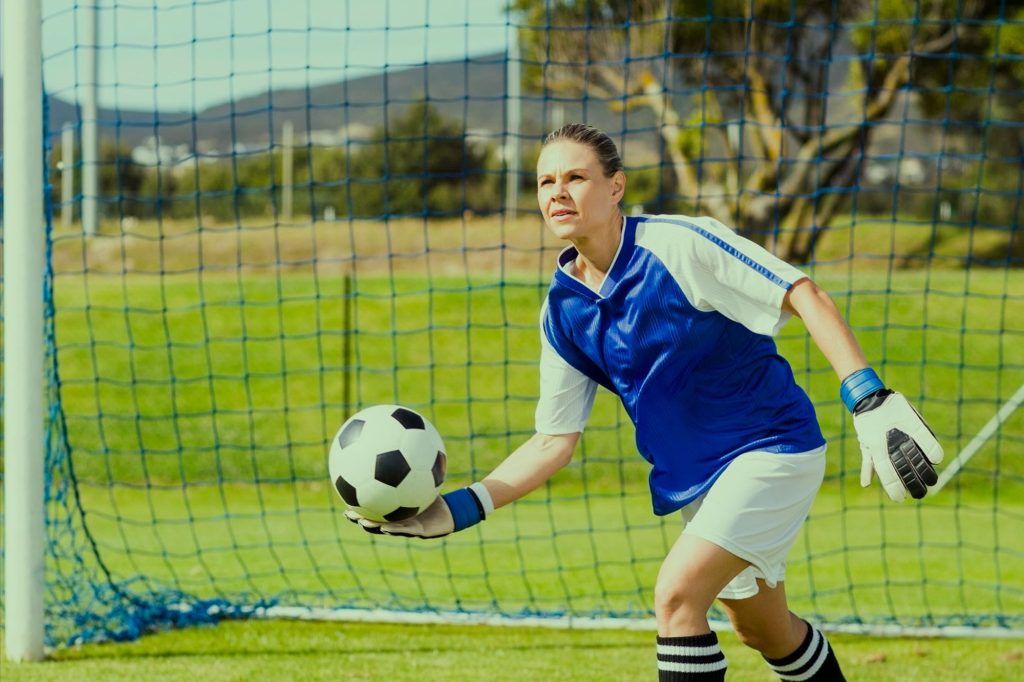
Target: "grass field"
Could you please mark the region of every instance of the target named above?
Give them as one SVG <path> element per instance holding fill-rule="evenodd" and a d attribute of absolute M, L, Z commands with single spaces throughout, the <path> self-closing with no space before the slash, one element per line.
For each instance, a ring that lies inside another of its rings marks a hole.
<path fill-rule="evenodd" d="M 244 621 L 154 635 L 128 644 L 87 646 L 63 651 L 45 663 L 16 665 L 0 662 L 0 677 L 10 682 L 120 681 L 154 679 L 169 682 L 220 682 L 248 680 L 376 682 L 419 682 L 439 680 L 513 682 L 556 679 L 562 682 L 647 682 L 655 678 L 652 631 L 575 631 L 475 626 L 419 626 L 374 624 Z M 936 682 L 1018 682 L 1024 678 L 1024 644 L 1019 640 L 924 640 L 835 635 L 829 636 L 849 680 L 877 682 L 931 681 Z M 729 682 L 768 682 L 773 679 L 756 653 L 743 647 L 731 633 L 719 633 L 723 649 L 729 661 Z"/>
<path fill-rule="evenodd" d="M 657 519 L 650 513 L 644 462 L 634 453 L 631 432 L 612 396 L 601 395 L 577 460 L 544 488 L 479 527 L 436 543 L 369 537 L 345 522 L 325 473 L 326 442 L 347 414 L 360 405 L 394 401 L 425 409 L 446 437 L 452 487 L 481 476 L 530 433 L 536 392 L 537 316 L 553 246 L 533 226 L 520 231 L 496 221 L 425 228 L 422 224 L 265 230 L 151 231 L 83 242 L 61 234 L 54 243 L 56 331 L 62 410 L 78 488 L 58 493 L 50 512 L 65 514 L 78 494 L 89 538 L 78 521 L 51 529 L 68 577 L 54 589 L 61 599 L 82 600 L 81 586 L 101 583 L 105 571 L 134 594 L 179 590 L 191 598 L 309 605 L 481 611 L 645 615 L 658 564 L 679 528 L 677 519 Z M 786 582 L 795 610 L 826 622 L 1021 625 L 1024 592 L 1024 413 L 1014 414 L 943 495 L 919 504 L 892 505 L 856 484 L 859 455 L 848 418 L 838 403 L 836 378 L 795 321 L 778 342 L 816 405 L 831 446 L 828 478 L 792 557 Z M 131 679 L 144 675 L 222 679 L 372 679 L 537 679 L 650 679 L 652 633 L 234 621 L 210 628 L 151 636 L 133 644 L 76 647 L 59 651 L 51 664 L 2 669 L 14 679 Z M 812 274 L 846 310 L 873 364 L 920 407 L 954 456 L 1024 381 L 1024 274 L 1014 270 L 951 267 L 962 236 L 894 229 L 883 222 L 836 230 Z M 840 638 L 858 679 L 1014 679 L 1021 666 L 1021 642 Z M 761 663 L 733 639 L 725 639 L 733 679 L 768 679 Z M 930 248 L 944 268 L 914 269 L 915 258 L 881 256 L 898 239 L 909 255 Z M 855 269 L 843 255 L 843 240 L 861 255 Z M 974 246 L 996 249 L 982 234 Z"/>

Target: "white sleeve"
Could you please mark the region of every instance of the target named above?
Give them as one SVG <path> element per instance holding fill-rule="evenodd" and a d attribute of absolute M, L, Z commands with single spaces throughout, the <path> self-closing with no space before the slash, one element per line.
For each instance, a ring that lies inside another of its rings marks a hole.
<path fill-rule="evenodd" d="M 648 249 L 661 260 L 672 274 L 687 298 L 698 310 L 707 311 L 714 310 L 743 325 L 755 333 L 775 336 L 791 316 L 782 310 L 783 297 L 791 286 L 806 275 L 753 242 L 740 236 L 716 220 L 706 217 L 667 216 L 654 218 L 638 227 L 636 244 Z"/>
<path fill-rule="evenodd" d="M 540 334 L 541 341 L 540 370 L 540 393 L 535 414 L 535 429 L 539 434 L 554 435 L 582 432 L 592 410 L 596 393 L 597 383 L 566 362 L 556 351 L 541 327 Z"/>

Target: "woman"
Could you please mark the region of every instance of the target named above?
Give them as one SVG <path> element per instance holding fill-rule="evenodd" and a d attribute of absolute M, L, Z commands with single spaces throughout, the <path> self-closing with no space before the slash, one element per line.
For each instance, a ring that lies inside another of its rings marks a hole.
<path fill-rule="evenodd" d="M 659 680 L 724 680 L 726 662 L 706 616 L 717 597 L 743 642 L 760 652 L 781 679 L 843 680 L 839 665 L 822 633 L 788 610 L 783 579 L 785 560 L 825 474 L 825 446 L 812 405 L 771 339 L 791 316 L 799 316 L 841 380 L 841 397 L 852 413 L 863 452 L 862 485 L 868 485 L 874 470 L 891 498 L 922 497 L 937 480 L 932 464 L 941 460 L 942 450 L 926 424 L 901 395 L 884 388 L 831 299 L 804 274 L 710 218 L 675 216 L 623 217 L 619 207 L 627 182 L 615 144 L 603 132 L 582 124 L 568 124 L 548 135 L 537 163 L 538 200 L 546 224 L 556 236 L 571 243 L 560 255 L 541 318 L 540 396 L 536 412 L 536 433 L 479 483 L 445 495 L 418 517 L 399 523 L 378 525 L 349 512 L 349 518 L 370 532 L 434 538 L 474 525 L 495 510 L 531 492 L 569 462 L 591 409 L 598 383 L 617 394 L 635 425 L 638 451 L 652 466 L 649 483 L 656 515 L 681 510 L 687 525 L 661 565 L 654 592 Z"/>

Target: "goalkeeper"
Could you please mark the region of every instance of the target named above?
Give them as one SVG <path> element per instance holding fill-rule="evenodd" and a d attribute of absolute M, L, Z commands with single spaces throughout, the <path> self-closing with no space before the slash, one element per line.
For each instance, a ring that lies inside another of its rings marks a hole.
<path fill-rule="evenodd" d="M 872 369 L 831 299 L 804 274 L 709 217 L 623 216 L 619 207 L 627 182 L 617 148 L 605 133 L 583 124 L 568 124 L 548 135 L 537 163 L 538 203 L 549 230 L 571 244 L 561 251 L 541 316 L 540 396 L 536 411 L 536 433 L 479 483 L 444 495 L 417 518 L 381 525 L 346 512 L 368 532 L 432 538 L 473 526 L 497 509 L 529 493 L 569 463 L 600 385 L 617 394 L 635 425 L 638 451 L 651 465 L 649 481 L 655 515 L 681 512 L 686 524 L 661 566 L 654 590 L 659 680 L 724 680 L 726 661 L 706 614 L 717 597 L 742 641 L 759 652 L 781 680 L 844 680 L 838 661 L 821 631 L 788 610 L 784 583 L 785 560 L 824 476 L 826 447 L 811 403 L 771 339 L 792 315 L 799 316 L 841 380 L 840 396 L 852 413 L 863 455 L 861 485 L 869 485 L 873 471 L 892 500 L 923 497 L 937 479 L 933 464 L 942 459 L 942 449 L 927 425 L 901 394 L 888 389 Z"/>

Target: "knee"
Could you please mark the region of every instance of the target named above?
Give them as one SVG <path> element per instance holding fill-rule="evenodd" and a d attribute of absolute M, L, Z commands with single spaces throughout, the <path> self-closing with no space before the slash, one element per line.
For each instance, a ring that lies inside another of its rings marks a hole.
<path fill-rule="evenodd" d="M 660 581 L 655 584 L 653 596 L 655 614 L 659 621 L 675 611 L 677 605 L 681 600 L 678 594 L 678 591 Z"/>
<path fill-rule="evenodd" d="M 792 623 L 788 628 L 777 623 L 733 619 L 732 623 L 734 631 L 741 642 L 746 646 L 753 649 L 770 658 L 779 658 L 787 655 L 796 649 L 801 641 L 803 634 L 797 630 L 802 624 Z"/>
<path fill-rule="evenodd" d="M 659 620 L 675 620 L 680 618 L 687 619 L 694 617 L 705 618 L 711 602 L 697 592 L 689 581 L 676 579 L 672 580 L 659 578 L 655 585 L 654 592 L 654 606 L 656 615 Z"/>
<path fill-rule="evenodd" d="M 772 647 L 771 640 L 773 633 L 765 632 L 764 628 L 757 626 L 759 625 L 733 621 L 733 627 L 734 631 L 740 641 L 746 646 L 760 652 Z"/>

